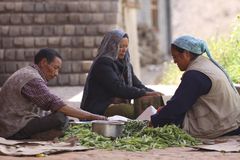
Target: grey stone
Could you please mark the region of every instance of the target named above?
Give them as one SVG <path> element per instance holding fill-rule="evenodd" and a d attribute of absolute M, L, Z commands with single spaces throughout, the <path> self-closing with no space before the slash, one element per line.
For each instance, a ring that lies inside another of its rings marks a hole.
<path fill-rule="evenodd" d="M 22 10 L 22 2 L 15 2 L 14 6 L 15 4 L 14 9 L 16 12 L 21 12 Z"/>
<path fill-rule="evenodd" d="M 64 24 L 68 23 L 68 15 L 66 14 L 61 14 L 63 13 L 59 14 L 61 13 L 55 15 L 56 20 L 56 23 L 60 24 Z"/>
<path fill-rule="evenodd" d="M 117 14 L 115 13 L 105 13 L 104 17 L 106 18 L 104 20 L 105 24 L 117 24 Z"/>
<path fill-rule="evenodd" d="M 32 30 L 33 36 L 41 36 L 43 33 L 43 27 L 41 26 L 33 26 Z"/>
<path fill-rule="evenodd" d="M 56 24 L 57 22 L 56 18 L 56 14 L 47 14 L 46 17 L 46 22 L 49 24 Z"/>
<path fill-rule="evenodd" d="M 11 38 L 3 38 L 2 41 L 2 47 L 5 48 L 12 48 L 13 46 L 13 39 Z"/>
<path fill-rule="evenodd" d="M 80 75 L 78 74 L 71 74 L 69 75 L 70 81 L 70 85 L 72 86 L 79 85 L 80 81 Z"/>
<path fill-rule="evenodd" d="M 70 61 L 64 61 L 61 68 L 61 73 L 71 73 L 72 70 L 71 63 Z"/>
<path fill-rule="evenodd" d="M 92 52 L 92 57 L 95 58 L 97 56 L 98 52 L 98 48 L 94 48 Z"/>
<path fill-rule="evenodd" d="M 60 54 L 64 60 L 65 63 L 65 60 L 71 60 L 72 58 L 72 49 L 70 48 L 62 48 L 62 50 L 61 48 L 59 52 Z"/>
<path fill-rule="evenodd" d="M 15 8 L 14 3 L 6 3 L 5 6 L 7 12 L 13 12 Z"/>
<path fill-rule="evenodd" d="M 104 13 L 94 13 L 96 14 L 92 14 L 92 23 L 95 24 L 100 24 L 104 22 Z"/>
<path fill-rule="evenodd" d="M 34 18 L 33 14 L 23 14 L 22 16 L 22 20 L 23 24 L 32 24 L 33 22 L 33 16 Z"/>
<path fill-rule="evenodd" d="M 60 43 L 60 37 L 49 37 L 48 40 L 48 45 L 51 46 L 58 46 Z"/>
<path fill-rule="evenodd" d="M 25 60 L 33 61 L 32 60 L 34 59 L 35 51 L 34 49 L 26 49 L 25 52 Z"/>
<path fill-rule="evenodd" d="M 45 10 L 45 3 L 35 3 L 35 11 L 38 12 L 44 12 Z"/>
<path fill-rule="evenodd" d="M 54 34 L 54 26 L 47 25 L 49 26 L 45 26 L 43 29 L 43 35 L 46 36 L 53 36 Z"/>
<path fill-rule="evenodd" d="M 22 6 L 24 12 L 33 12 L 34 10 L 34 3 L 29 2 L 27 3 L 23 3 Z"/>
<path fill-rule="evenodd" d="M 83 58 L 83 49 L 79 48 L 74 48 L 72 51 L 72 59 L 75 60 L 82 60 Z"/>
<path fill-rule="evenodd" d="M 97 25 L 89 25 L 86 29 L 86 34 L 92 36 L 98 35 L 97 34 Z"/>
<path fill-rule="evenodd" d="M 103 38 L 103 36 L 96 36 L 95 39 L 95 46 L 98 47 L 99 47 Z"/>
<path fill-rule="evenodd" d="M 86 13 L 90 11 L 90 3 L 92 2 L 88 1 L 83 1 L 80 3 L 79 4 L 78 8 L 79 12 L 85 12 Z"/>
<path fill-rule="evenodd" d="M 88 28 L 84 25 L 76 25 L 76 35 L 84 35 L 85 33 L 85 28 Z"/>
<path fill-rule="evenodd" d="M 80 74 L 80 85 L 84 85 L 86 81 L 87 77 L 87 73 L 82 73 L 84 74 Z"/>
<path fill-rule="evenodd" d="M 20 61 L 25 60 L 25 54 L 24 49 L 17 49 L 16 52 L 16 60 L 22 60 Z"/>
<path fill-rule="evenodd" d="M 79 16 L 80 20 L 79 19 L 80 23 L 81 24 L 87 24 L 91 23 L 92 19 L 92 14 L 88 13 L 84 13 L 86 14 L 81 14 L 80 18 Z"/>
<path fill-rule="evenodd" d="M 58 77 L 56 78 L 55 76 L 55 78 L 50 80 L 49 82 L 48 80 L 48 86 L 52 86 L 59 85 L 58 82 Z"/>
<path fill-rule="evenodd" d="M 89 70 L 92 64 L 92 61 L 82 61 L 82 72 L 87 73 Z"/>
<path fill-rule="evenodd" d="M 59 25 L 58 26 L 54 26 L 54 34 L 59 36 L 63 35 L 64 31 L 64 27 Z"/>
<path fill-rule="evenodd" d="M 17 65 L 17 69 L 20 69 L 29 65 L 30 63 L 31 62 L 26 62 L 22 61 L 24 62 L 18 62 Z"/>
<path fill-rule="evenodd" d="M 17 63 L 16 62 L 8 61 L 6 64 L 6 69 L 5 67 L 6 73 L 12 73 L 16 71 L 17 69 Z"/>
<path fill-rule="evenodd" d="M 4 60 L 4 50 L 2 49 L 0 49 L 0 60 Z"/>
<path fill-rule="evenodd" d="M 13 42 L 15 47 L 23 47 L 24 45 L 24 41 L 23 37 L 16 37 L 14 38 L 14 42 Z"/>
<path fill-rule="evenodd" d="M 84 41 L 83 37 L 74 37 L 70 40 L 72 40 L 72 45 L 75 47 L 82 47 L 83 45 L 83 41 Z"/>
<path fill-rule="evenodd" d="M 60 74 L 58 77 L 58 84 L 61 85 L 65 85 L 69 84 L 69 75 L 67 74 Z"/>
<path fill-rule="evenodd" d="M 72 64 L 72 72 L 75 73 L 81 73 L 82 71 L 82 62 L 80 61 L 74 61 Z"/>
<path fill-rule="evenodd" d="M 56 10 L 56 3 L 48 2 L 49 3 L 45 3 L 45 6 L 46 12 L 55 12 Z"/>
<path fill-rule="evenodd" d="M 110 25 L 102 24 L 100 25 L 98 25 L 98 33 L 103 35 L 107 32 L 113 29 L 114 27 L 114 25 Z"/>
<path fill-rule="evenodd" d="M 84 37 L 84 47 L 88 47 L 86 48 L 90 47 L 94 47 L 94 37 Z"/>
<path fill-rule="evenodd" d="M 25 37 L 24 40 L 24 47 L 29 48 L 34 48 L 34 38 L 32 37 Z"/>
<path fill-rule="evenodd" d="M 35 37 L 35 43 L 36 47 L 46 47 L 47 45 L 47 38 L 43 37 Z"/>
<path fill-rule="evenodd" d="M 10 20 L 10 14 L 0 14 L 0 24 L 5 25 L 5 24 L 9 24 Z"/>
<path fill-rule="evenodd" d="M 9 26 L 1 26 L 1 33 L 0 34 L 3 36 L 7 36 L 9 33 Z"/>
<path fill-rule="evenodd" d="M 67 4 L 63 2 L 59 2 L 55 4 L 56 6 L 55 5 L 55 10 L 56 12 L 60 12 L 63 13 L 67 11 Z M 69 3 L 68 1 L 67 3 Z"/>
<path fill-rule="evenodd" d="M 64 28 L 64 34 L 69 36 L 70 35 L 75 35 L 75 26 L 73 25 L 65 25 Z"/>
<path fill-rule="evenodd" d="M 0 3 L 0 12 L 5 12 L 5 3 Z"/>
<path fill-rule="evenodd" d="M 0 63 L 0 73 L 4 73 L 5 71 L 5 63 Z"/>
<path fill-rule="evenodd" d="M 0 85 L 2 86 L 6 80 L 7 80 L 10 75 L 11 74 L 0 74 Z"/>
<path fill-rule="evenodd" d="M 17 26 L 11 26 L 9 29 L 9 35 L 12 36 L 19 36 L 20 34 L 20 28 Z"/>
<path fill-rule="evenodd" d="M 67 8 L 69 12 L 78 12 L 79 4 L 79 2 L 71 2 L 67 4 Z"/>
<path fill-rule="evenodd" d="M 80 14 L 74 13 L 69 13 L 69 22 L 72 24 L 79 24 L 80 16 Z"/>
<path fill-rule="evenodd" d="M 15 50 L 13 49 L 7 49 L 6 51 L 5 49 L 4 60 L 14 60 L 15 58 Z"/>
<path fill-rule="evenodd" d="M 31 36 L 33 31 L 32 26 L 22 26 L 20 27 L 21 33 L 21 35 L 26 36 Z"/>
<path fill-rule="evenodd" d="M 103 2 L 99 2 L 98 7 L 98 12 L 102 12 L 107 13 L 108 12 L 112 12 L 112 8 L 110 7 L 112 7 L 111 2 L 107 1 L 101 1 Z"/>
<path fill-rule="evenodd" d="M 45 16 L 47 15 L 37 14 L 34 16 L 34 22 L 37 24 L 45 24 L 46 23 Z"/>
<path fill-rule="evenodd" d="M 90 12 L 97 13 L 101 11 L 100 7 L 100 3 L 102 2 L 95 1 L 95 3 L 90 3 Z"/>
<path fill-rule="evenodd" d="M 60 41 L 61 47 L 67 47 L 71 46 L 71 37 L 62 37 Z"/>
<path fill-rule="evenodd" d="M 119 1 L 111 1 L 111 3 L 110 12 L 114 12 L 118 13 L 119 11 L 119 5 L 118 7 Z"/>
<path fill-rule="evenodd" d="M 93 59 L 93 53 L 92 55 L 93 49 L 91 48 L 89 49 L 84 49 L 83 56 L 84 61 L 85 60 L 89 60 Z"/>

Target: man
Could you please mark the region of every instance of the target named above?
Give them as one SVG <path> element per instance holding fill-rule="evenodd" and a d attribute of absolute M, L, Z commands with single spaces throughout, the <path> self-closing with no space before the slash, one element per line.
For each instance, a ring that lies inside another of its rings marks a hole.
<path fill-rule="evenodd" d="M 65 116 L 69 116 L 85 120 L 105 120 L 106 117 L 94 114 L 68 106 L 58 97 L 50 92 L 46 84 L 50 80 L 56 77 L 58 74 L 62 64 L 62 58 L 54 49 L 42 49 L 34 56 L 34 64 L 23 68 L 17 71 L 12 75 L 8 79 L 1 88 L 0 95 L 0 136 L 9 139 L 24 139 L 35 138 L 37 134 L 41 138 L 41 134 L 50 136 L 45 139 L 51 139 L 58 135 L 60 135 L 66 127 L 68 123 L 68 118 Z M 40 108 L 43 110 L 50 110 L 51 114 L 41 117 L 35 113 L 36 107 Z"/>
<path fill-rule="evenodd" d="M 157 113 L 151 116 L 151 122 L 154 127 L 160 127 L 166 124 L 175 124 L 180 126 L 192 136 L 202 138 L 215 138 L 224 135 L 233 135 L 240 134 L 240 97 L 228 75 L 224 70 L 212 57 L 206 43 L 202 40 L 191 36 L 181 36 L 174 41 L 171 45 L 172 56 L 174 61 L 181 71 L 185 71 L 181 79 L 181 83 L 173 96 L 162 109 L 159 109 Z M 203 53 L 206 53 L 208 57 L 202 56 Z"/>

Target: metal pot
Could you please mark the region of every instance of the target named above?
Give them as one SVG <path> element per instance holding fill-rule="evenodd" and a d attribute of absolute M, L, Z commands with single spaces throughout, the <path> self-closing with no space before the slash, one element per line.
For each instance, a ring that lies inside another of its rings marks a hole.
<path fill-rule="evenodd" d="M 121 136 L 124 126 L 124 122 L 115 121 L 111 121 L 95 120 L 97 121 L 92 121 L 92 131 L 97 133 L 105 137 L 114 138 Z"/>

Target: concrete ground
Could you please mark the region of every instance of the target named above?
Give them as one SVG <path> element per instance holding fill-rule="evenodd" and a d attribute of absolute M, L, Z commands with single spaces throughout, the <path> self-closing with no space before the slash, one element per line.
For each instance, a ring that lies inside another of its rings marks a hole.
<path fill-rule="evenodd" d="M 147 160 L 201 160 L 239 160 L 240 156 L 240 153 L 226 153 L 222 152 L 206 151 L 200 151 L 192 148 L 180 147 L 171 147 L 173 148 L 160 149 L 156 149 L 145 152 L 132 152 L 115 150 L 111 151 L 103 150 L 98 150 L 98 149 L 86 151 L 76 152 L 62 153 L 50 155 L 48 155 L 45 157 L 20 157 L 4 156 L 0 156 L 0 160 L 40 160 L 38 159 L 47 160 Z"/>
<path fill-rule="evenodd" d="M 85 160 L 89 159 L 94 160 L 105 160 L 109 159 L 124 160 L 146 160 L 144 159 L 153 160 L 193 160 L 191 159 L 198 160 L 238 160 L 240 157 L 240 153 L 229 153 L 210 151 L 200 151 L 196 149 L 192 148 L 182 147 L 173 147 L 171 148 L 161 149 L 157 149 L 151 150 L 147 152 L 133 152 L 114 150 L 115 151 L 99 150 L 97 149 L 93 150 L 78 152 L 61 153 L 47 156 L 40 159 L 46 160 Z M 61 98 L 68 104 L 74 107 L 79 107 L 82 95 L 83 87 L 50 87 L 51 92 L 57 95 Z M 165 94 L 167 100 L 174 92 L 177 86 L 153 85 L 149 86 L 149 87 L 161 92 Z M 0 156 L 0 160 L 34 160 L 39 158 L 35 157 L 20 157 L 4 156 Z"/>

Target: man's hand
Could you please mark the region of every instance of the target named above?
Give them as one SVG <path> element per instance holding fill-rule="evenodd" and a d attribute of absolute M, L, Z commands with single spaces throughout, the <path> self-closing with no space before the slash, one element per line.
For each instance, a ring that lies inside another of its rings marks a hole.
<path fill-rule="evenodd" d="M 81 109 L 77 109 L 69 106 L 64 106 L 62 107 L 58 110 L 58 111 L 63 113 L 68 116 L 69 116 L 83 120 L 107 120 L 107 117 L 100 115 L 95 114 L 85 111 Z"/>

